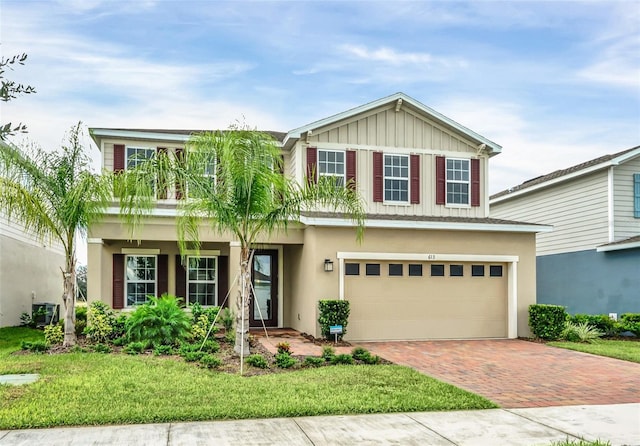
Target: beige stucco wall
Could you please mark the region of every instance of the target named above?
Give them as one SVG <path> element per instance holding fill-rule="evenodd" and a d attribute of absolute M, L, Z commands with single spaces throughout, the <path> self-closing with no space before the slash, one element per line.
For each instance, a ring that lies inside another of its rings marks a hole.
<path fill-rule="evenodd" d="M 31 314 L 32 303 L 56 303 L 60 305 L 60 315 L 64 311 L 62 307 L 62 278 L 61 269 L 64 265 L 64 256 L 57 251 L 42 246 L 29 243 L 5 236 L 0 236 L 0 327 L 9 326 L 16 326 L 20 324 L 20 315 L 24 312 Z"/>
<path fill-rule="evenodd" d="M 352 251 L 364 252 L 493 255 L 518 256 L 519 260 L 517 267 L 517 330 L 518 336 L 529 336 L 527 310 L 529 305 L 535 303 L 535 236 L 531 233 L 508 233 L 411 230 L 383 229 L 367 229 L 363 244 L 356 243 L 354 230 L 346 228 L 319 228 L 309 227 L 305 232 L 305 242 L 303 251 L 299 256 L 299 269 L 292 278 L 292 291 L 291 314 L 296 316 L 291 320 L 291 326 L 301 331 L 319 336 L 317 320 L 317 301 L 321 299 L 337 299 L 339 295 L 339 278 L 337 252 Z M 323 269 L 323 262 L 326 257 L 334 261 L 335 271 L 327 274 Z M 428 274 L 429 263 L 425 262 L 425 274 Z M 457 279 L 445 277 L 445 280 Z M 300 312 L 300 320 L 296 317 Z M 416 286 L 421 285 L 416 280 Z"/>

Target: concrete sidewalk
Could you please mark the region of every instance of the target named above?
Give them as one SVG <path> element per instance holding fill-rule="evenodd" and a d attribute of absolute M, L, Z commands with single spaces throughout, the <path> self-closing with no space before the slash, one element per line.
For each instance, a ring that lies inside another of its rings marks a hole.
<path fill-rule="evenodd" d="M 430 412 L 341 416 L 332 416 L 159 424 L 65 428 L 0 431 L 0 446 L 35 445 L 59 446 L 94 445 L 161 445 L 172 446 L 211 445 L 353 445 L 376 444 L 419 445 L 507 445 L 511 446 L 550 445 L 552 441 L 583 439 L 608 441 L 613 445 L 640 445 L 640 403 L 630 404 L 482 410 L 478 411 Z"/>

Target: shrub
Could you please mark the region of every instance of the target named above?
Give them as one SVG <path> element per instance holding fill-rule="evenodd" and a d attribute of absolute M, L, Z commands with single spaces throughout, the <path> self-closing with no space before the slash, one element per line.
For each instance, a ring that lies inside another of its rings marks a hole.
<path fill-rule="evenodd" d="M 97 353 L 111 353 L 112 350 L 110 346 L 106 344 L 99 343 L 92 346 L 92 350 Z"/>
<path fill-rule="evenodd" d="M 30 351 L 34 353 L 43 353 L 48 350 L 49 346 L 45 341 L 21 341 L 20 345 L 22 350 L 26 350 Z"/>
<path fill-rule="evenodd" d="M 365 364 L 371 365 L 375 365 L 380 363 L 381 359 L 379 356 L 370 354 L 362 360 L 366 363 Z"/>
<path fill-rule="evenodd" d="M 167 345 L 159 345 L 155 347 L 153 351 L 154 355 L 159 356 L 168 355 L 172 355 L 174 352 L 173 346 Z"/>
<path fill-rule="evenodd" d="M 342 364 L 354 364 L 354 359 L 352 355 L 350 354 L 339 354 L 335 356 L 331 359 L 331 363 L 335 365 Z"/>
<path fill-rule="evenodd" d="M 226 332 L 229 332 L 233 330 L 234 319 L 233 314 L 229 309 L 230 308 L 224 308 L 220 315 L 220 320 L 225 329 Z"/>
<path fill-rule="evenodd" d="M 292 358 L 290 354 L 286 353 L 279 353 L 275 355 L 275 362 L 277 367 L 282 368 L 290 368 L 297 364 L 298 361 L 294 358 Z"/>
<path fill-rule="evenodd" d="M 556 305 L 536 304 L 529 306 L 529 325 L 535 337 L 546 340 L 555 340 L 559 338 L 563 330 L 567 315 L 565 307 Z"/>
<path fill-rule="evenodd" d="M 206 367 L 207 368 L 217 368 L 221 366 L 222 364 L 222 360 L 218 358 L 211 354 L 204 354 L 200 359 L 200 364 Z"/>
<path fill-rule="evenodd" d="M 640 313 L 625 313 L 621 315 L 620 322 L 622 323 L 620 324 L 623 331 L 627 331 L 631 332 L 636 336 L 640 336 Z"/>
<path fill-rule="evenodd" d="M 137 307 L 127 320 L 126 324 L 128 338 L 134 341 L 147 341 L 155 346 L 162 345 L 171 345 L 187 338 L 190 334 L 191 325 L 189 316 L 179 307 L 179 299 L 174 296 L 163 294 L 159 299 L 149 295 L 149 303 Z"/>
<path fill-rule="evenodd" d="M 620 330 L 620 324 L 617 323 L 607 315 L 602 314 L 598 315 L 580 314 L 576 314 L 567 316 L 567 321 L 576 324 L 586 323 L 595 328 L 603 334 L 606 335 L 613 336 L 618 334 Z"/>
<path fill-rule="evenodd" d="M 277 353 L 285 353 L 291 355 L 292 353 L 291 348 L 289 343 L 285 342 L 281 342 L 276 345 L 277 349 Z"/>
<path fill-rule="evenodd" d="M 324 364 L 327 361 L 323 358 L 321 357 L 317 357 L 309 356 L 305 358 L 304 362 L 304 366 L 311 367 L 318 367 Z"/>
<path fill-rule="evenodd" d="M 127 344 L 127 338 L 124 336 L 123 336 L 113 339 L 112 344 L 115 346 L 125 346 L 123 345 Z"/>
<path fill-rule="evenodd" d="M 113 327 L 116 321 L 115 315 L 109 306 L 103 302 L 99 301 L 94 301 L 89 307 L 87 315 L 87 326 L 85 329 L 88 339 L 92 342 L 97 343 L 104 343 L 113 337 Z"/>
<path fill-rule="evenodd" d="M 138 341 L 136 342 L 132 342 L 125 346 L 123 349 L 124 352 L 131 355 L 136 355 L 141 353 L 145 351 L 146 343 L 144 342 Z"/>
<path fill-rule="evenodd" d="M 75 311 L 76 322 L 75 323 L 75 333 L 77 337 L 83 334 L 85 329 L 87 325 L 87 318 L 88 308 L 85 306 L 76 306 Z"/>
<path fill-rule="evenodd" d="M 121 313 L 116 316 L 114 323 L 112 325 L 112 331 L 111 338 L 113 339 L 126 336 L 126 325 L 128 317 L 127 313 Z"/>
<path fill-rule="evenodd" d="M 321 357 L 326 361 L 331 361 L 332 359 L 335 355 L 335 350 L 333 347 L 326 345 L 327 346 L 323 346 Z"/>
<path fill-rule="evenodd" d="M 268 363 L 267 361 L 262 355 L 258 354 L 255 354 L 251 355 L 246 358 L 246 362 L 250 365 L 254 367 L 264 369 L 268 368 Z"/>
<path fill-rule="evenodd" d="M 230 344 L 234 344 L 236 335 L 234 330 L 230 330 L 225 332 L 225 342 L 229 343 Z"/>
<path fill-rule="evenodd" d="M 183 357 L 187 362 L 195 362 L 199 361 L 202 357 L 206 355 L 206 353 L 202 351 L 192 351 L 184 354 Z"/>
<path fill-rule="evenodd" d="M 590 325 L 586 322 L 575 324 L 571 322 L 566 322 L 565 327 L 561 334 L 562 339 L 572 342 L 593 342 L 600 338 L 602 334 L 598 329 Z"/>
<path fill-rule="evenodd" d="M 61 326 L 57 324 L 51 324 L 44 327 L 44 332 L 45 342 L 50 345 L 58 345 L 63 343 L 64 337 L 63 330 Z"/>
<path fill-rule="evenodd" d="M 184 357 L 186 354 L 192 352 L 196 352 L 200 350 L 200 345 L 196 344 L 185 343 L 181 343 L 178 352 L 179 355 Z"/>
<path fill-rule="evenodd" d="M 30 314 L 26 312 L 22 312 L 20 316 L 20 326 L 22 326 L 32 328 L 36 328 L 36 319 L 32 318 Z"/>
<path fill-rule="evenodd" d="M 318 319 L 321 329 L 321 333 L 326 339 L 330 339 L 330 326 L 335 325 L 342 325 L 343 329 L 343 333 L 338 335 L 338 339 L 341 340 L 346 333 L 346 329 L 350 312 L 350 305 L 349 301 L 343 300 L 319 300 L 319 311 L 320 315 Z"/>
<path fill-rule="evenodd" d="M 362 347 L 357 347 L 353 349 L 351 355 L 352 353 L 353 358 L 357 360 L 362 360 L 366 357 L 371 356 L 370 352 L 364 348 Z"/>

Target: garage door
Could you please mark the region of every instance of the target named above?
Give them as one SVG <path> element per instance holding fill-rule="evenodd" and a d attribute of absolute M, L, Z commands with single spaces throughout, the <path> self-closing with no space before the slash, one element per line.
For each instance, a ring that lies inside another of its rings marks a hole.
<path fill-rule="evenodd" d="M 345 260 L 345 297 L 351 304 L 347 338 L 353 340 L 465 339 L 482 338 L 507 338 L 507 264 L 483 263 L 456 263 L 351 261 Z"/>

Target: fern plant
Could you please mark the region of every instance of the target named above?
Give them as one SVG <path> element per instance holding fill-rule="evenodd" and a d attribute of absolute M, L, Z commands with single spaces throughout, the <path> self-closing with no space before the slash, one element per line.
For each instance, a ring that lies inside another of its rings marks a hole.
<path fill-rule="evenodd" d="M 138 307 L 127 320 L 127 333 L 131 341 L 146 341 L 155 346 L 164 345 L 173 345 L 185 340 L 190 336 L 191 322 L 191 318 L 182 309 L 179 304 L 180 299 L 165 293 L 159 299 L 149 295 L 149 303 Z"/>

